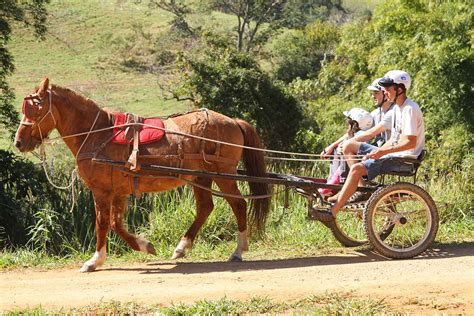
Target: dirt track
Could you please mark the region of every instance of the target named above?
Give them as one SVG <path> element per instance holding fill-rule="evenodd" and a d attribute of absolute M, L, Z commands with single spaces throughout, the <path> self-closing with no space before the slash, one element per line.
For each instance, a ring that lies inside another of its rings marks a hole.
<path fill-rule="evenodd" d="M 460 246 L 442 246 L 417 259 L 398 261 L 387 260 L 368 251 L 356 252 L 343 255 L 323 255 L 316 257 L 268 261 L 248 261 L 240 263 L 215 262 L 211 263 L 151 263 L 129 266 L 105 266 L 93 273 L 81 274 L 74 270 L 34 271 L 12 271 L 0 273 L 0 311 L 41 305 L 46 308 L 77 307 L 103 301 L 115 300 L 167 305 L 180 302 L 191 302 L 201 299 L 218 299 L 225 296 L 231 299 L 246 299 L 253 296 L 264 296 L 279 301 L 301 298 L 314 294 L 351 292 L 353 296 L 361 298 L 385 298 L 385 302 L 400 311 L 457 313 L 474 314 L 474 243 L 466 243 Z"/>

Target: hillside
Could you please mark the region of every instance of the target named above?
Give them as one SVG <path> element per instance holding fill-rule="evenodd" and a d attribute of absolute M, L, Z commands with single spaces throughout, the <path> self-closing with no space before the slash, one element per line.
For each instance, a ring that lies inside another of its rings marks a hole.
<path fill-rule="evenodd" d="M 70 88 L 94 100 L 102 107 L 109 107 L 139 113 L 146 116 L 166 115 L 188 109 L 186 105 L 173 100 L 165 101 L 154 75 L 134 72 L 125 72 L 107 63 L 108 58 L 114 54 L 114 41 L 121 40 L 132 35 L 132 29 L 141 27 L 148 32 L 157 33 L 167 28 L 168 14 L 157 10 L 149 13 L 144 5 L 138 5 L 131 1 L 92 1 L 69 0 L 65 1 L 53 1 L 48 7 L 49 11 L 48 32 L 44 41 L 40 41 L 33 36 L 31 31 L 20 29 L 15 32 L 9 47 L 15 59 L 16 71 L 9 81 L 11 87 L 15 89 L 18 110 L 21 104 L 21 99 L 37 85 L 44 76 L 48 76 L 52 83 Z M 0 148 L 8 148 L 10 142 L 3 138 Z"/>

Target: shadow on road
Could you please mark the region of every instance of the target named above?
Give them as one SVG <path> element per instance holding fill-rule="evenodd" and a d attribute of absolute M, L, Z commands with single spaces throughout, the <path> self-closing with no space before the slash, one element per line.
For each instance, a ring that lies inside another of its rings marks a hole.
<path fill-rule="evenodd" d="M 295 258 L 271 260 L 252 260 L 240 262 L 228 262 L 224 261 L 214 262 L 201 262 L 197 263 L 189 262 L 170 262 L 150 263 L 145 267 L 117 268 L 105 268 L 97 270 L 96 272 L 107 271 L 135 271 L 147 274 L 166 274 L 170 273 L 183 274 L 249 271 L 283 269 L 316 266 L 338 265 L 377 262 L 390 260 L 370 250 L 363 249 L 349 252 L 351 253 L 336 255 L 323 255 L 315 257 Z M 458 257 L 474 256 L 474 242 L 464 242 L 456 244 L 436 244 L 421 255 L 411 259 L 406 259 L 402 261 L 428 260 L 452 258 Z"/>

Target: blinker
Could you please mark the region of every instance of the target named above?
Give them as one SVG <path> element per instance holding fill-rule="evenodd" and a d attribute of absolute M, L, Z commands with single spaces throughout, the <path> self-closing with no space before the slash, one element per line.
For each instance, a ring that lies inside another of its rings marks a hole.
<path fill-rule="evenodd" d="M 26 118 L 34 122 L 38 117 L 42 108 L 39 101 L 35 102 L 36 101 L 31 98 L 25 98 L 23 101 L 22 107 L 22 111 Z"/>

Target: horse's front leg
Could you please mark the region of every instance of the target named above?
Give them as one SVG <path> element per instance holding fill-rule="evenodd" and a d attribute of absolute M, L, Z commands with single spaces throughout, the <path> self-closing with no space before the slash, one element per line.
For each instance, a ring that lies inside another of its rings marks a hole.
<path fill-rule="evenodd" d="M 193 187 L 193 189 L 196 201 L 197 210 L 196 217 L 194 221 L 188 230 L 185 234 L 181 239 L 179 243 L 175 249 L 173 254 L 172 259 L 176 259 L 181 258 L 185 256 L 186 249 L 191 249 L 195 238 L 198 232 L 207 219 L 214 207 L 211 193 L 204 189 L 197 187 Z M 194 181 L 204 187 L 211 188 L 212 183 L 212 179 L 204 178 L 198 178 Z"/>
<path fill-rule="evenodd" d="M 110 226 L 110 216 L 111 198 L 109 194 L 104 194 L 94 193 L 94 200 L 96 215 L 96 251 L 91 259 L 84 263 L 84 264 L 80 270 L 80 272 L 90 272 L 94 271 L 97 267 L 102 265 L 106 258 L 106 242 L 107 234 L 109 230 Z"/>
<path fill-rule="evenodd" d="M 128 201 L 128 195 L 118 195 L 113 197 L 112 201 L 111 210 L 111 223 L 112 229 L 123 238 L 131 248 L 137 251 L 140 251 L 151 254 L 156 255 L 156 252 L 153 245 L 147 240 L 139 236 L 130 233 L 126 228 L 123 223 L 123 217 L 125 213 Z"/>

